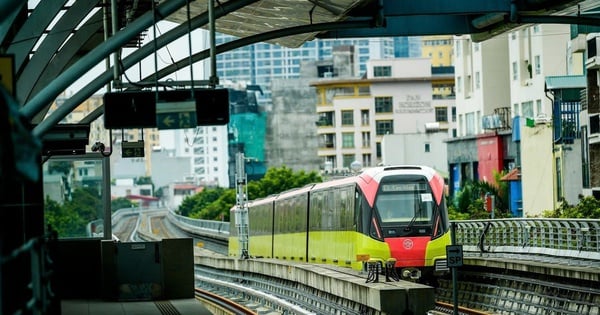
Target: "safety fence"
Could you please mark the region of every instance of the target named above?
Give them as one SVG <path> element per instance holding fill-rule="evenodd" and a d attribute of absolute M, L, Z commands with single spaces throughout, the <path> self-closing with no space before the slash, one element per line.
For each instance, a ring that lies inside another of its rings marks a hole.
<path fill-rule="evenodd" d="M 514 218 L 511 219 L 453 221 L 456 225 L 456 243 L 463 246 L 463 252 L 465 256 L 485 256 L 489 257 L 500 256 L 504 258 L 524 259 L 538 261 L 590 267 L 600 267 L 600 219 L 562 219 L 540 218 Z"/>

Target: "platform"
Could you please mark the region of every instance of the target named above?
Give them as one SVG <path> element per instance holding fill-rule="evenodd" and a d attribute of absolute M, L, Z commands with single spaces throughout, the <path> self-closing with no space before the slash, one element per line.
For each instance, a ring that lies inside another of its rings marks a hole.
<path fill-rule="evenodd" d="M 202 302 L 192 298 L 192 299 L 163 300 L 161 301 L 115 301 L 93 300 L 65 300 L 61 301 L 61 315 L 102 315 L 106 314 L 117 315 L 192 315 L 212 315 L 212 313 L 206 308 Z"/>

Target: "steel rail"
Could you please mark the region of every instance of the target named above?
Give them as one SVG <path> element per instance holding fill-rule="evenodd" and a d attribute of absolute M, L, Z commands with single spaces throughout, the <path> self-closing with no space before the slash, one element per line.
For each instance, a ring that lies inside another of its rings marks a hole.
<path fill-rule="evenodd" d="M 249 309 L 242 305 L 236 303 L 228 299 L 205 290 L 199 288 L 195 288 L 195 297 L 199 300 L 212 305 L 217 308 L 225 311 L 229 314 L 242 315 L 257 314 L 253 310 Z"/>

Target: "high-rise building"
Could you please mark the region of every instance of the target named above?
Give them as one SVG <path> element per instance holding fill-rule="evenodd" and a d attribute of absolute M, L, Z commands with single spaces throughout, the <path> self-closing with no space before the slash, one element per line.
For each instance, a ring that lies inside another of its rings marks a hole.
<path fill-rule="evenodd" d="M 376 59 L 395 58 L 395 38 L 370 38 L 368 39 L 341 39 L 337 40 L 325 39 L 317 39 L 307 42 L 298 48 L 289 48 L 266 43 L 259 43 L 243 47 L 217 56 L 217 74 L 219 78 L 236 82 L 246 82 L 260 86 L 263 91 L 258 97 L 259 104 L 271 105 L 271 95 L 270 84 L 271 80 L 280 79 L 298 78 L 300 75 L 301 61 L 308 61 L 332 59 L 333 47 L 347 45 L 356 47 L 355 62 L 358 67 L 358 75 L 365 73 L 367 60 Z M 216 41 L 217 45 L 236 39 L 230 35 L 218 34 Z"/>

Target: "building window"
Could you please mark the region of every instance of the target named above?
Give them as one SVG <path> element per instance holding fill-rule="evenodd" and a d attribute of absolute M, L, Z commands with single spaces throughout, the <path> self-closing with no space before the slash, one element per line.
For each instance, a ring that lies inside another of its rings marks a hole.
<path fill-rule="evenodd" d="M 429 151 L 430 153 L 430 143 L 425 143 L 424 152 L 428 153 Z"/>
<path fill-rule="evenodd" d="M 391 77 L 391 66 L 374 66 L 373 70 L 374 72 L 374 77 Z"/>
<path fill-rule="evenodd" d="M 456 117 L 457 115 L 456 108 L 454 105 L 451 110 L 452 118 L 452 122 L 456 122 Z"/>
<path fill-rule="evenodd" d="M 467 136 L 476 134 L 475 133 L 475 114 L 471 112 L 472 113 L 467 113 L 465 116 L 466 130 L 466 134 Z"/>
<path fill-rule="evenodd" d="M 539 100 L 536 100 L 536 115 L 540 115 L 545 113 L 544 112 L 542 108 L 542 103 L 541 99 L 537 99 Z"/>
<path fill-rule="evenodd" d="M 460 76 L 457 77 L 456 86 L 456 91 L 457 93 L 461 93 L 462 89 L 462 77 Z"/>
<path fill-rule="evenodd" d="M 349 133 L 342 133 L 342 148 L 354 148 L 354 133 L 353 133 L 347 132 Z"/>
<path fill-rule="evenodd" d="M 448 121 L 447 116 L 447 108 L 445 107 L 436 107 L 435 110 L 435 116 L 436 122 L 446 122 Z"/>
<path fill-rule="evenodd" d="M 376 135 L 394 134 L 393 133 L 393 120 L 377 120 L 376 123 Z"/>
<path fill-rule="evenodd" d="M 518 103 L 514 103 L 516 104 L 513 104 L 513 117 L 520 116 L 519 104 Z"/>
<path fill-rule="evenodd" d="M 343 110 L 342 112 L 341 110 L 342 121 L 342 125 L 353 125 L 353 111 L 351 110 Z"/>
<path fill-rule="evenodd" d="M 362 132 L 362 147 L 365 148 L 369 148 L 370 146 L 370 132 Z"/>
<path fill-rule="evenodd" d="M 518 79 L 518 67 L 517 62 L 513 62 L 512 65 L 512 80 L 514 81 Z"/>
<path fill-rule="evenodd" d="M 540 75 L 541 73 L 541 62 L 540 57 L 541 56 L 538 55 L 534 56 L 535 69 L 535 73 L 536 75 Z"/>
<path fill-rule="evenodd" d="M 343 155 L 343 167 L 350 168 L 351 163 L 355 160 L 355 158 L 354 154 L 347 154 Z"/>
<path fill-rule="evenodd" d="M 522 114 L 523 117 L 527 117 L 532 118 L 534 117 L 533 106 L 533 101 L 529 101 L 527 102 L 523 102 L 521 106 Z"/>
<path fill-rule="evenodd" d="M 375 97 L 375 112 L 378 113 L 392 113 L 392 108 L 393 106 L 392 97 L 387 96 L 389 97 Z"/>
<path fill-rule="evenodd" d="M 362 162 L 364 167 L 368 167 L 371 166 L 371 154 L 363 154 L 362 157 Z"/>
<path fill-rule="evenodd" d="M 475 89 L 480 89 L 480 73 L 478 70 L 475 74 Z"/>
<path fill-rule="evenodd" d="M 381 144 L 382 143 L 378 142 L 376 144 L 376 154 L 377 158 L 381 158 L 382 154 Z"/>
<path fill-rule="evenodd" d="M 364 126 L 366 126 L 370 125 L 369 122 L 369 110 L 361 110 L 361 124 Z"/>

